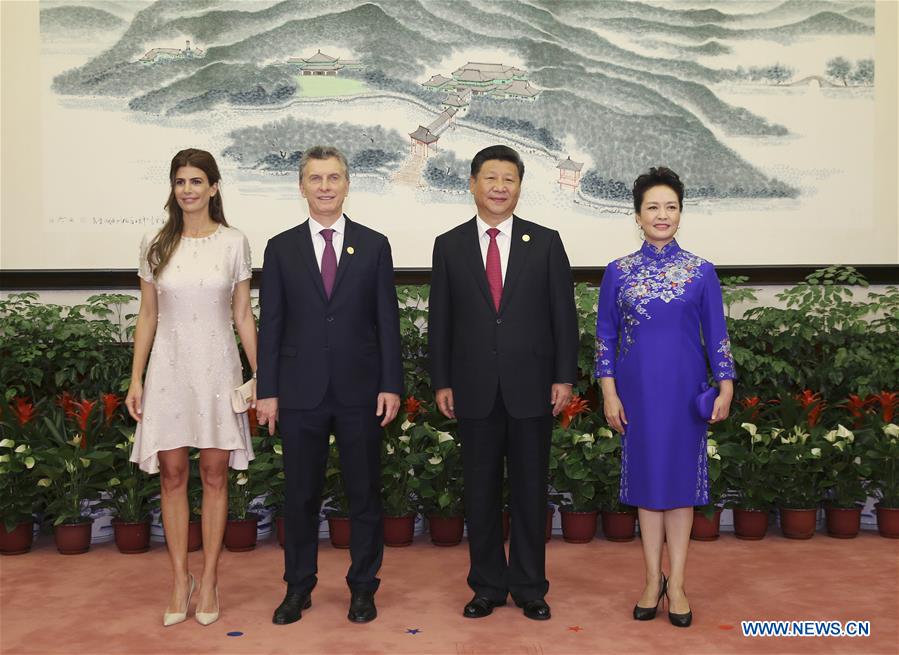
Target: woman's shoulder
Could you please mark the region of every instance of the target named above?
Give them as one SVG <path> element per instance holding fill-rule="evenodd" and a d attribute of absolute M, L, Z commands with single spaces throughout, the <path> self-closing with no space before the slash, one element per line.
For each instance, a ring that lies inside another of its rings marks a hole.
<path fill-rule="evenodd" d="M 237 241 L 242 241 L 246 239 L 244 233 L 235 227 L 222 225 L 220 228 L 220 232 L 223 238 L 230 240 Z"/>

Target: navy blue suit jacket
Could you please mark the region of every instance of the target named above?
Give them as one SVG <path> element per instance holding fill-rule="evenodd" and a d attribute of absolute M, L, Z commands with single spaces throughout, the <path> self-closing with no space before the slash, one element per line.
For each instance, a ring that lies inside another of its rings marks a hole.
<path fill-rule="evenodd" d="M 261 312 L 258 345 L 257 398 L 277 397 L 282 409 L 313 409 L 321 403 L 330 384 L 338 401 L 347 406 L 375 406 L 378 392 L 403 393 L 403 376 L 398 309 L 391 249 L 386 236 L 347 219 L 345 235 L 331 298 L 326 296 L 307 221 L 270 239 L 265 251 L 260 293 Z"/>

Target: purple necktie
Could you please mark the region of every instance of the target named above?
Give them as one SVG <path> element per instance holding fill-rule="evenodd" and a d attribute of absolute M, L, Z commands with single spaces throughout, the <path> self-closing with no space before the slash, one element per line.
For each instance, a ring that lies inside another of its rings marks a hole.
<path fill-rule="evenodd" d="M 486 276 L 496 311 L 499 311 L 503 288 L 503 284 L 500 255 L 496 239 L 500 232 L 497 228 L 489 228 L 486 232 L 490 238 L 486 259 Z"/>
<path fill-rule="evenodd" d="M 319 232 L 325 241 L 325 247 L 322 258 L 321 265 L 321 273 L 326 296 L 330 299 L 336 277 L 337 267 L 337 259 L 332 240 L 335 229 L 323 229 Z"/>

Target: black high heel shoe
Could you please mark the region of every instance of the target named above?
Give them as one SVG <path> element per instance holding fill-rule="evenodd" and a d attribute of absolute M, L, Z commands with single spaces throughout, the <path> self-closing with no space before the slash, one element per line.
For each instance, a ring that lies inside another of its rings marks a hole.
<path fill-rule="evenodd" d="M 666 594 L 667 588 L 667 580 L 663 573 L 659 594 L 656 606 L 652 607 L 642 607 L 636 604 L 633 611 L 633 617 L 635 620 L 644 621 L 653 620 L 657 613 L 658 606 Z"/>
<path fill-rule="evenodd" d="M 692 610 L 679 614 L 670 612 L 670 598 L 668 599 L 669 605 L 668 617 L 671 624 L 677 627 L 685 628 L 690 626 L 693 619 Z M 667 597 L 667 589 L 666 591 L 666 599 Z"/>

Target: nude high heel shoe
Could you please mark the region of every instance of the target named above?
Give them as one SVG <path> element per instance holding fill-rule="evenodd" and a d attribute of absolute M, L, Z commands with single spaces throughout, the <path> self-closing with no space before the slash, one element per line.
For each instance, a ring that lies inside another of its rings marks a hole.
<path fill-rule="evenodd" d="M 195 612 L 195 620 L 203 626 L 210 625 L 219 619 L 220 609 L 218 590 L 216 584 L 215 590 L 216 604 L 216 608 L 214 612 Z"/>
<path fill-rule="evenodd" d="M 188 611 L 189 610 L 191 597 L 195 587 L 195 580 L 191 573 L 189 574 L 190 586 L 188 597 L 186 603 L 184 612 L 164 612 L 163 623 L 164 627 L 168 627 L 182 622 L 186 620 Z"/>

